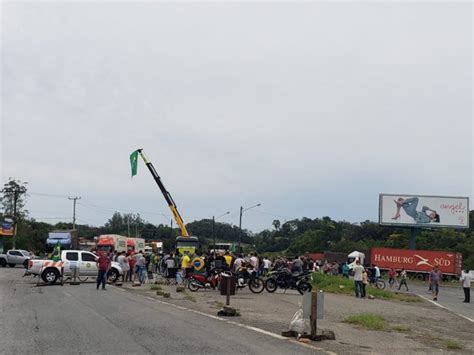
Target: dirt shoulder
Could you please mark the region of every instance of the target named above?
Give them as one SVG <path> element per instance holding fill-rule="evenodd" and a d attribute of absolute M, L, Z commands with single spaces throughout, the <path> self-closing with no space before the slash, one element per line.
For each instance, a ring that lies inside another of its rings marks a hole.
<path fill-rule="evenodd" d="M 430 353 L 452 351 L 460 353 L 474 353 L 474 332 L 472 323 L 450 312 L 425 301 L 408 303 L 397 301 L 358 299 L 351 296 L 325 293 L 325 310 L 324 319 L 318 321 L 318 328 L 332 330 L 336 335 L 336 341 L 317 342 L 317 346 L 340 354 L 385 353 Z M 278 334 L 287 330 L 292 317 L 302 302 L 302 297 L 294 291 L 282 292 L 255 294 L 244 288 L 231 298 L 231 306 L 240 310 L 241 317 L 233 317 L 232 321 L 256 327 Z M 201 290 L 193 292 L 176 293 L 176 286 L 160 285 L 163 291 L 170 293 L 170 298 L 165 298 L 156 295 L 156 291 L 151 289 L 149 284 L 139 287 L 132 287 L 129 283 L 121 286 L 131 292 L 156 298 L 171 303 L 210 314 L 215 315 L 225 302 L 225 296 L 220 296 L 219 291 Z M 383 316 L 389 325 L 386 330 L 378 331 L 364 329 L 344 322 L 347 316 L 361 313 L 369 313 Z"/>

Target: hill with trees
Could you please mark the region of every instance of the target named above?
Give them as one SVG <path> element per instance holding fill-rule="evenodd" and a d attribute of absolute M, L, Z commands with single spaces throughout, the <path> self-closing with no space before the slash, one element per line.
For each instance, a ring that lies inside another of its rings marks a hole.
<path fill-rule="evenodd" d="M 242 243 L 260 253 L 276 253 L 293 256 L 307 252 L 326 251 L 349 252 L 356 250 L 366 250 L 372 247 L 409 248 L 410 229 L 382 226 L 369 220 L 359 223 L 332 220 L 330 217 L 312 218 L 303 217 L 282 223 L 278 220 L 272 221 L 273 228 L 254 234 L 247 230 L 242 230 Z M 0 215 L 1 220 L 6 216 L 13 216 L 12 194 L 7 192 L 13 189 L 21 189 L 22 193 L 16 203 L 17 213 L 17 248 L 29 249 L 38 252 L 44 250 L 45 242 L 49 231 L 61 229 L 72 229 L 72 224 L 64 222 L 53 224 L 38 221 L 28 216 L 28 212 L 25 208 L 26 184 L 15 180 L 11 180 L 4 186 L 0 199 L 4 213 Z M 102 234 L 138 235 L 148 240 L 162 240 L 166 251 L 172 248 L 175 237 L 179 235 L 179 229 L 161 224 L 155 225 L 141 218 L 139 214 L 122 214 L 115 211 L 108 221 L 102 226 L 76 225 L 79 236 L 89 239 Z M 418 249 L 455 251 L 463 253 L 464 268 L 474 269 L 474 211 L 470 211 L 470 228 L 465 230 L 445 229 L 421 229 L 417 231 L 416 245 Z M 188 231 L 199 238 L 202 244 L 209 245 L 213 237 L 213 221 L 208 218 L 186 224 Z M 225 242 L 239 242 L 239 228 L 230 224 L 215 222 L 214 232 L 218 241 Z M 4 237 L 5 249 L 11 248 L 11 238 Z"/>

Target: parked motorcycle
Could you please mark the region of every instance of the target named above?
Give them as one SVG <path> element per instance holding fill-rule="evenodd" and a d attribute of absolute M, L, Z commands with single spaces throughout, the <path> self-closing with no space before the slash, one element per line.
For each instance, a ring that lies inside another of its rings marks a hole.
<path fill-rule="evenodd" d="M 257 276 L 257 272 L 256 271 L 246 267 L 242 267 L 236 275 L 237 279 L 236 289 L 242 289 L 248 286 L 250 291 L 254 293 L 259 293 L 263 292 L 265 283 L 263 279 Z"/>
<path fill-rule="evenodd" d="M 293 275 L 289 270 L 285 269 L 281 269 L 270 273 L 268 277 L 265 281 L 265 289 L 269 292 L 274 293 L 278 287 L 285 289 L 294 289 L 298 291 L 302 295 L 307 292 L 311 292 L 312 286 L 309 281 L 312 277 L 311 276 L 311 271 L 307 271 L 303 273 L 297 275 Z"/>
<path fill-rule="evenodd" d="M 200 289 L 204 289 L 209 288 L 216 289 L 218 286 L 221 278 L 220 274 L 222 273 L 219 271 L 212 271 L 212 276 L 208 277 L 198 274 L 193 274 L 188 278 L 187 282 L 187 286 L 190 291 L 195 292 Z"/>

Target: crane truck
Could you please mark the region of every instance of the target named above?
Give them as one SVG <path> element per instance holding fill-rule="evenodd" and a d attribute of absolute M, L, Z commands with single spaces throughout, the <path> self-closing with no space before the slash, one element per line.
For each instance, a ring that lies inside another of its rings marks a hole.
<path fill-rule="evenodd" d="M 137 149 L 131 156 L 131 162 L 133 162 L 133 156 L 138 153 L 146 165 L 158 186 L 164 197 L 180 230 L 181 236 L 177 236 L 175 243 L 176 247 L 176 251 L 183 255 L 185 251 L 191 252 L 189 253 L 194 254 L 199 247 L 199 239 L 195 236 L 190 236 L 186 228 L 182 218 L 179 212 L 176 204 L 170 194 L 166 189 L 161 179 L 153 165 L 147 158 L 143 152 L 143 149 Z M 133 165 L 132 167 L 132 175 L 133 173 Z"/>

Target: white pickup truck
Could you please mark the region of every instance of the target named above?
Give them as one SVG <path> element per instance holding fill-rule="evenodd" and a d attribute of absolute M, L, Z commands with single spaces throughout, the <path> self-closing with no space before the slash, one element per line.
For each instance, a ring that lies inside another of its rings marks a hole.
<path fill-rule="evenodd" d="M 6 254 L 0 254 L 0 266 L 5 267 L 8 265 L 11 267 L 15 267 L 17 265 L 22 265 L 26 268 L 31 257 L 31 254 L 27 251 L 25 250 L 16 249 L 12 250 L 8 250 Z"/>
<path fill-rule="evenodd" d="M 28 263 L 28 268 L 27 272 L 33 275 L 38 275 L 42 278 L 44 282 L 50 283 L 54 283 L 61 277 L 61 263 L 62 262 L 64 277 L 72 277 L 74 268 L 78 268 L 78 277 L 96 277 L 98 274 L 98 270 L 96 260 L 99 258 L 94 254 L 90 252 L 81 250 L 63 250 L 61 254 L 61 262 L 56 262 L 49 260 L 30 259 Z M 111 268 L 108 274 L 108 281 L 115 282 L 124 273 L 118 262 L 111 262 Z"/>

